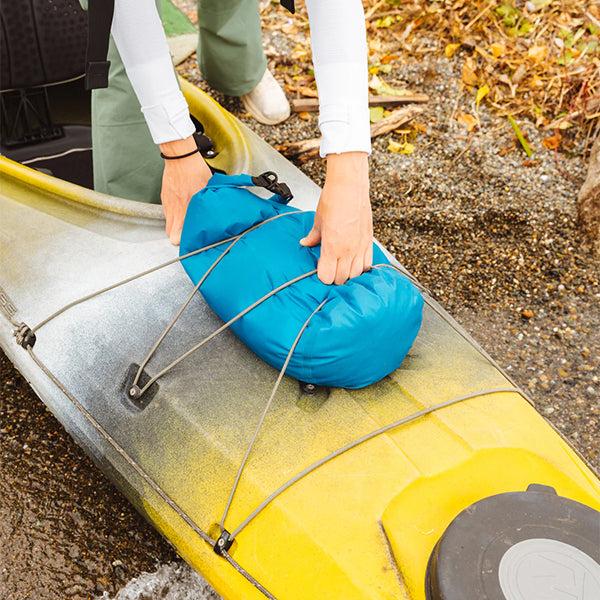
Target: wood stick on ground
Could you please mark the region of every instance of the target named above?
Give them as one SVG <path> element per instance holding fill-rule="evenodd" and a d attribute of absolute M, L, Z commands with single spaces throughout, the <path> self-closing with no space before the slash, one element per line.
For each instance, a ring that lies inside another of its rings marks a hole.
<path fill-rule="evenodd" d="M 407 106 L 396 111 L 391 115 L 378 122 L 371 125 L 371 138 L 375 137 L 401 127 L 423 112 L 423 108 L 416 106 Z M 286 156 L 298 158 L 302 162 L 306 162 L 317 157 L 320 144 L 320 138 L 309 139 L 277 146 L 275 148 Z"/>
<path fill-rule="evenodd" d="M 369 95 L 369 106 L 373 107 L 380 106 L 392 107 L 406 104 L 419 103 L 426 103 L 430 100 L 426 94 L 418 93 L 409 93 L 401 96 L 395 95 Z M 291 101 L 292 112 L 315 112 L 319 109 L 318 98 L 296 98 Z"/>

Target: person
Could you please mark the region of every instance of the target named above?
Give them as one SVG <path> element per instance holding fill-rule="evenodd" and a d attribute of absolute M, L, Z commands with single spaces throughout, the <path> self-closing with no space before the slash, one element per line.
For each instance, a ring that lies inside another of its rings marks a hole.
<path fill-rule="evenodd" d="M 198 60 L 205 80 L 215 89 L 227 95 L 238 96 L 255 119 L 267 124 L 274 124 L 284 120 L 290 115 L 290 106 L 283 91 L 267 68 L 267 61 L 263 50 L 259 6 L 257 0 L 198 0 Z M 128 77 L 118 50 L 111 35 L 108 55 L 111 65 L 109 73 L 109 89 L 94 89 L 92 95 L 92 116 L 94 189 L 107 194 L 144 202 L 159 203 L 163 165 L 140 109 L 140 105 Z M 161 74 L 172 67 L 163 60 L 158 66 L 156 86 L 173 84 L 172 79 L 160 80 Z M 160 15 L 162 5 L 161 0 L 155 0 L 156 9 Z M 136 169 L 131 168 L 131 156 L 136 156 Z M 142 3 L 141 17 L 148 9 L 147 3 Z M 80 0 L 82 7 L 87 10 L 88 0 Z M 132 0 L 131 7 L 135 11 L 139 0 Z M 156 42 L 156 30 L 147 45 Z"/>
<path fill-rule="evenodd" d="M 372 262 L 372 219 L 369 195 L 368 159 L 370 148 L 366 30 L 361 0 L 306 0 L 310 25 L 314 67 L 320 105 L 319 124 L 322 136 L 320 154 L 326 161 L 326 177 L 316 212 L 313 229 L 299 242 L 306 246 L 322 245 L 317 274 L 323 283 L 339 285 L 369 269 Z M 165 158 L 161 184 L 161 198 L 166 218 L 166 231 L 172 243 L 178 244 L 187 206 L 192 195 L 205 186 L 211 175 L 208 165 L 195 149 L 194 129 L 185 100 L 177 84 L 160 18 L 153 0 L 116 0 L 111 33 L 116 51 L 121 58 L 128 83 L 136 95 L 150 135 Z M 116 73 L 111 65 L 109 88 L 94 94 L 92 111 L 108 130 L 119 127 L 118 120 L 105 119 L 102 93 L 121 92 L 115 89 Z M 199 0 L 198 10 L 215 10 L 225 16 L 234 12 L 235 6 L 247 0 Z M 139 167 L 127 177 L 148 173 Z M 120 139 L 127 138 L 126 132 L 120 131 Z M 227 20 L 224 16 L 222 29 L 226 29 Z"/>

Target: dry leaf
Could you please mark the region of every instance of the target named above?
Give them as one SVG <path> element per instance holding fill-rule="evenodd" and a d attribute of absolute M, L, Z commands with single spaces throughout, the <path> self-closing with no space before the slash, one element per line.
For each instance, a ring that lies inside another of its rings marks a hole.
<path fill-rule="evenodd" d="M 486 84 L 484 85 L 478 89 L 476 96 L 476 104 L 478 110 L 479 106 L 479 105 L 481 101 L 490 91 L 490 87 Z"/>
<path fill-rule="evenodd" d="M 468 57 L 465 62 L 462 72 L 462 77 L 463 81 L 466 85 L 473 86 L 477 85 L 479 79 L 477 73 L 477 66 L 474 58 Z"/>
<path fill-rule="evenodd" d="M 299 86 L 297 89 L 299 90 L 300 94 L 306 97 L 318 98 L 318 93 L 317 91 L 305 86 Z"/>
<path fill-rule="evenodd" d="M 392 88 L 389 84 L 384 81 L 375 74 L 374 73 L 369 82 L 369 87 L 378 95 L 386 95 L 403 96 L 409 94 L 408 90 Z"/>
<path fill-rule="evenodd" d="M 369 38 L 368 43 L 369 50 L 371 54 L 381 52 L 383 48 L 383 45 L 381 41 L 374 39 L 370 39 Z"/>
<path fill-rule="evenodd" d="M 566 119 L 561 119 L 555 124 L 557 125 L 552 125 L 553 127 L 557 127 L 558 129 L 563 130 L 567 129 L 573 126 L 573 123 L 572 123 Z"/>
<path fill-rule="evenodd" d="M 528 51 L 527 57 L 531 60 L 536 63 L 540 63 L 545 60 L 549 53 L 549 48 L 544 45 L 533 45 Z"/>
<path fill-rule="evenodd" d="M 284 25 L 281 29 L 283 32 L 289 35 L 296 35 L 298 32 L 298 27 L 294 24 L 296 23 L 291 23 Z"/>
<path fill-rule="evenodd" d="M 451 58 L 455 52 L 460 46 L 462 44 L 455 43 L 451 43 L 453 44 L 448 44 L 445 48 L 445 54 L 446 58 Z"/>
<path fill-rule="evenodd" d="M 399 143 L 391 139 L 390 138 L 388 145 L 387 150 L 393 152 L 398 152 L 402 149 L 402 144 Z"/>
<path fill-rule="evenodd" d="M 504 54 L 506 50 L 505 45 L 499 42 L 495 42 L 491 44 L 490 48 L 492 55 L 496 58 L 498 58 Z"/>
<path fill-rule="evenodd" d="M 374 24 L 375 29 L 376 28 L 387 28 L 391 26 L 396 23 L 396 19 L 393 16 L 389 15 L 388 16 L 381 18 L 377 19 Z"/>
<path fill-rule="evenodd" d="M 402 143 L 397 142 L 391 139 L 389 141 L 387 150 L 395 153 L 412 154 L 415 149 L 414 145 L 408 142 Z"/>
<path fill-rule="evenodd" d="M 382 86 L 383 85 L 383 81 L 375 74 L 370 80 L 369 83 L 369 87 L 374 90 L 375 90 Z"/>
<path fill-rule="evenodd" d="M 307 49 L 299 47 L 290 56 L 291 60 L 295 61 L 306 58 L 309 56 L 309 52 Z"/>
<path fill-rule="evenodd" d="M 299 118 L 306 121 L 310 121 L 311 117 L 310 113 L 303 111 L 304 112 L 299 112 L 298 115 Z"/>
<path fill-rule="evenodd" d="M 519 84 L 527 74 L 527 66 L 523 63 L 517 67 L 511 78 L 512 82 L 516 84 Z"/>
<path fill-rule="evenodd" d="M 467 113 L 460 113 L 457 117 L 457 121 L 462 124 L 466 126 L 468 131 L 471 132 L 476 129 L 478 123 L 476 118 L 471 115 Z"/>
<path fill-rule="evenodd" d="M 557 132 L 552 136 L 543 140 L 542 143 L 543 146 L 551 150 L 556 150 L 559 148 L 562 137 L 559 131 L 555 131 Z"/>
<path fill-rule="evenodd" d="M 369 108 L 370 118 L 370 122 L 372 123 L 376 123 L 380 121 L 384 118 L 384 107 L 380 106 L 376 107 L 371 107 Z"/>
<path fill-rule="evenodd" d="M 538 76 L 534 75 L 531 79 L 530 85 L 533 87 L 541 87 L 545 85 L 544 81 Z"/>

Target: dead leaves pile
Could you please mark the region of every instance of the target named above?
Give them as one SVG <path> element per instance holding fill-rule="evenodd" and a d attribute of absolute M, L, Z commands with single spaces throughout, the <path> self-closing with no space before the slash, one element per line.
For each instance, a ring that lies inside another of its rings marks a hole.
<path fill-rule="evenodd" d="M 406 0 L 363 0 L 369 44 L 369 67 L 372 93 L 403 94 L 405 90 L 394 90 L 384 80 L 396 61 L 403 61 L 410 56 L 426 60 L 428 56 L 460 61 L 462 86 L 473 98 L 475 116 L 464 113 L 457 117 L 470 132 L 479 126 L 477 111 L 480 103 L 486 103 L 501 114 L 530 119 L 539 127 L 563 133 L 548 145 L 559 144 L 574 131 L 588 136 L 600 123 L 600 4 L 592 0 Z M 289 24 L 288 38 L 294 39 L 295 46 L 291 55 L 275 58 L 284 69 L 287 88 L 294 96 L 316 97 L 308 34 L 308 22 L 304 8 L 300 5 L 299 14 Z M 269 26 L 269 13 L 278 9 L 268 3 L 263 9 L 263 26 Z"/>
<path fill-rule="evenodd" d="M 413 0 L 383 0 L 366 2 L 370 37 L 377 36 L 384 41 L 389 53 L 406 56 L 443 55 L 448 59 L 462 61 L 462 84 L 473 95 L 477 108 L 481 102 L 487 102 L 502 114 L 531 118 L 538 127 L 564 131 L 576 125 L 578 130 L 588 130 L 597 125 L 600 112 L 600 6 L 597 2 L 577 0 L 531 0 L 527 2 L 512 0 Z M 477 118 L 465 113 L 459 117 L 470 131 L 477 127 Z"/>

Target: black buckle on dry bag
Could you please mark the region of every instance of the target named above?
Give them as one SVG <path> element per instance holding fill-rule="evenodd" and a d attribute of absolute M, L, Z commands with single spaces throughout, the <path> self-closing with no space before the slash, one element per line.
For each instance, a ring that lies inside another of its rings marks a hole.
<path fill-rule="evenodd" d="M 282 182 L 278 182 L 278 177 L 276 173 L 271 171 L 267 171 L 258 176 L 253 176 L 252 181 L 255 186 L 262 187 L 275 194 L 280 196 L 286 204 L 294 197 L 288 185 Z"/>

